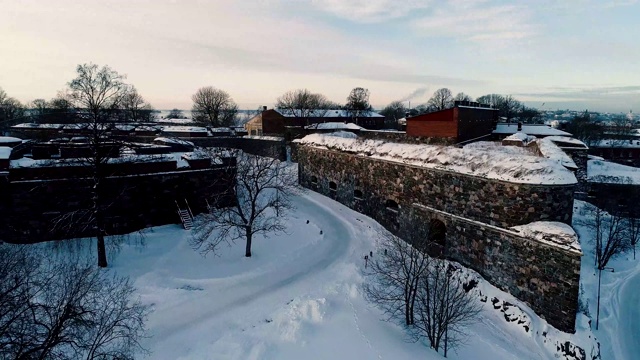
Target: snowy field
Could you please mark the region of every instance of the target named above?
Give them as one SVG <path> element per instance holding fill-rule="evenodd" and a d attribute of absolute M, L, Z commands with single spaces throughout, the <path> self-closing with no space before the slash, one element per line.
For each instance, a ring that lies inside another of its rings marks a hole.
<path fill-rule="evenodd" d="M 290 218 L 290 225 L 286 235 L 254 239 L 253 258 L 244 258 L 244 243 L 224 247 L 218 256 L 203 257 L 189 247 L 189 233 L 176 224 L 149 229 L 144 236 L 145 246 L 135 245 L 135 235 L 111 260 L 112 271 L 132 277 L 143 302 L 154 307 L 148 321 L 149 337 L 142 344 L 152 352 L 150 359 L 438 359 L 443 357 L 423 344 L 410 342 L 402 326 L 384 321 L 381 311 L 369 304 L 362 296 L 364 256 L 373 250 L 375 258 L 377 231 L 383 231 L 376 222 L 316 193 L 309 192 L 294 198 L 296 209 Z M 488 284 L 471 271 L 466 271 L 466 276 L 479 279 L 479 285 L 473 290 L 483 305 L 482 317 L 470 330 L 468 344 L 449 354 L 450 359 L 572 359 L 557 351 L 568 341 L 583 348 L 588 359 L 597 346 L 586 316 L 579 315 L 577 334 L 559 333 L 516 299 Z M 607 343 L 602 345 L 603 359 L 634 359 L 638 353 L 637 322 L 619 319 L 638 318 L 637 306 L 620 306 L 620 311 L 613 311 L 611 306 L 635 299 L 637 305 L 640 268 L 632 266 L 638 263 L 620 257 L 614 264 L 617 272 L 603 274 L 603 298 L 600 329 L 596 336 Z M 582 272 L 591 315 L 595 315 L 595 294 L 592 256 L 585 254 Z M 577 201 L 576 218 L 581 220 L 584 204 Z M 590 235 L 578 226 L 578 233 L 585 238 Z M 627 355 L 623 345 L 633 350 Z M 626 331 L 629 336 L 617 336 Z M 568 353 L 575 350 L 570 344 Z"/>

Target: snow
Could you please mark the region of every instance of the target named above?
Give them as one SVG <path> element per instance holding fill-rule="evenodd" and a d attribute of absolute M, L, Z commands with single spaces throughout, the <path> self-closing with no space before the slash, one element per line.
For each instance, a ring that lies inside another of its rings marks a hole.
<path fill-rule="evenodd" d="M 305 129 L 331 130 L 333 129 L 350 130 L 359 130 L 363 129 L 363 128 L 353 123 L 333 122 L 327 122 L 325 123 L 321 123 L 305 126 Z"/>
<path fill-rule="evenodd" d="M 264 140 L 277 141 L 284 141 L 284 137 L 270 136 L 250 135 L 244 135 L 243 138 L 250 139 Z"/>
<path fill-rule="evenodd" d="M 640 140 L 635 139 L 633 140 L 609 139 L 605 139 L 603 140 L 595 141 L 590 143 L 592 147 L 605 148 L 622 148 L 626 149 L 635 148 L 640 148 Z"/>
<path fill-rule="evenodd" d="M 208 132 L 206 128 L 205 127 L 189 126 L 162 126 L 162 131 L 165 132 L 198 132 L 202 133 L 202 132 L 206 133 Z"/>
<path fill-rule="evenodd" d="M 352 132 L 346 131 L 336 131 L 325 135 L 340 137 L 346 138 L 357 139 L 358 137 L 358 135 Z"/>
<path fill-rule="evenodd" d="M 588 336 L 595 337 L 601 346 L 601 359 L 607 359 L 628 360 L 637 359 L 640 352 L 640 342 L 637 337 L 640 332 L 640 291 L 640 261 L 633 258 L 633 252 L 629 252 L 611 260 L 607 266 L 615 271 L 603 271 L 601 278 L 601 289 L 599 330 L 595 329 L 597 306 L 598 274 L 594 265 L 594 232 L 586 224 L 591 216 L 589 212 L 594 208 L 591 204 L 580 201 L 575 201 L 574 208 L 574 219 L 573 223 L 580 240 L 584 255 L 581 265 L 581 287 L 583 291 L 581 298 L 589 312 L 589 317 L 581 314 L 578 316 L 586 320 L 581 323 L 576 332 L 576 336 L 584 337 Z"/>
<path fill-rule="evenodd" d="M 373 251 L 374 257 L 380 254 L 376 245 L 377 231 L 385 231 L 373 220 L 316 193 L 306 193 L 292 198 L 296 209 L 289 218 L 287 233 L 269 238 L 257 237 L 254 241 L 252 258 L 244 258 L 244 244 L 238 243 L 222 248 L 218 256 L 202 257 L 189 246 L 189 233 L 176 224 L 148 229 L 141 238 L 145 245 L 139 245 L 140 236 L 132 234 L 119 252 L 110 257 L 110 271 L 131 277 L 142 302 L 153 307 L 147 325 L 150 337 L 143 340 L 142 345 L 150 349 L 152 359 L 395 359 L 443 359 L 442 355 L 435 352 L 422 342 L 410 342 L 402 325 L 381 320 L 385 318 L 382 312 L 364 299 L 361 289 L 365 280 L 363 255 Z M 461 279 L 478 281 L 477 286 L 471 290 L 481 303 L 483 309 L 479 321 L 470 327 L 467 344 L 448 355 L 450 359 L 499 360 L 565 358 L 556 349 L 568 341 L 590 351 L 595 342 L 583 328 L 575 335 L 559 332 L 540 318 L 525 304 L 489 284 L 473 271 L 458 267 L 455 274 Z"/>
<path fill-rule="evenodd" d="M 571 136 L 570 133 L 553 128 L 547 125 L 541 124 L 522 124 L 521 130 L 518 130 L 518 123 L 498 123 L 495 130 L 492 132 L 495 134 L 513 134 L 520 131 L 528 135 L 537 136 Z"/>
<path fill-rule="evenodd" d="M 576 169 L 578 168 L 573 159 L 558 146 L 556 144 L 552 138 L 545 138 L 539 139 L 537 141 L 538 148 L 540 152 L 544 157 L 556 162 L 569 169 Z"/>
<path fill-rule="evenodd" d="M 523 142 L 524 143 L 528 143 L 535 139 L 535 137 L 533 136 L 528 135 L 522 132 L 517 132 L 505 138 L 504 140 L 519 140 Z"/>
<path fill-rule="evenodd" d="M 580 251 L 580 245 L 576 234 L 572 227 L 566 224 L 559 222 L 538 221 L 523 225 L 511 227 L 511 229 L 519 233 L 521 236 L 538 241 L 547 243 L 551 242 L 571 249 Z"/>
<path fill-rule="evenodd" d="M 56 129 L 60 129 L 65 125 L 63 124 L 47 124 L 27 123 L 23 123 L 12 126 L 12 128 L 39 128 Z"/>
<path fill-rule="evenodd" d="M 0 159 L 6 160 L 9 159 L 12 151 L 12 147 L 0 146 Z"/>
<path fill-rule="evenodd" d="M 572 147 L 581 148 L 588 148 L 586 144 L 580 140 L 572 137 L 566 136 L 549 136 L 544 139 L 546 139 L 552 141 L 555 143 L 563 143 L 563 145 L 557 144 L 557 145 L 562 147 L 566 147 L 565 143 L 566 144 L 569 144 L 574 146 Z"/>
<path fill-rule="evenodd" d="M 293 141 L 302 145 L 347 152 L 362 156 L 368 156 L 373 158 L 448 171 L 492 179 L 518 183 L 541 184 L 573 184 L 577 182 L 574 174 L 557 162 L 531 155 L 515 155 L 508 150 L 504 151 L 495 149 L 487 150 L 471 147 L 459 148 L 434 145 L 423 145 L 392 143 L 381 140 L 369 140 L 351 139 L 320 134 L 312 134 Z"/>
<path fill-rule="evenodd" d="M 319 109 L 315 110 L 311 110 L 309 117 L 337 118 L 350 118 L 351 114 L 346 110 L 328 110 Z M 362 118 L 380 118 L 385 117 L 373 111 L 370 111 L 359 116 Z M 293 112 L 287 110 L 281 109 L 275 109 L 277 112 L 286 117 L 296 117 L 297 111 Z"/>
<path fill-rule="evenodd" d="M 587 161 L 587 174 L 589 182 L 602 183 L 627 184 L 640 185 L 640 168 L 628 166 L 607 161 L 601 159 L 591 159 Z"/>
<path fill-rule="evenodd" d="M 13 143 L 21 143 L 22 141 L 23 140 L 15 137 L 4 136 L 0 136 L 0 144 Z"/>
<path fill-rule="evenodd" d="M 168 143 L 173 144 L 177 144 L 194 147 L 194 143 L 192 142 L 176 138 L 160 137 L 154 138 L 154 142 Z"/>

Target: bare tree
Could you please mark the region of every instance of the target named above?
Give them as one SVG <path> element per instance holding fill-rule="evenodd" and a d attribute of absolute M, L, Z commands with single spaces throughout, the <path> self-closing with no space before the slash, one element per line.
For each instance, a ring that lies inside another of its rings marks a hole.
<path fill-rule="evenodd" d="M 169 113 L 166 118 L 169 119 L 184 119 L 185 117 L 181 109 L 173 108 Z"/>
<path fill-rule="evenodd" d="M 151 120 L 153 108 L 150 104 L 146 102 L 142 96 L 137 92 L 136 87 L 130 86 L 122 99 L 121 106 L 125 116 L 125 121 L 137 122 L 140 121 L 147 121 Z"/>
<path fill-rule="evenodd" d="M 281 111 L 285 115 L 293 116 L 299 118 L 307 119 L 311 117 L 323 117 L 326 113 L 334 104 L 330 103 L 324 95 L 317 93 L 313 93 L 307 89 L 296 89 L 298 90 L 289 91 L 277 98 L 275 107 Z"/>
<path fill-rule="evenodd" d="M 634 261 L 636 258 L 636 248 L 638 243 L 640 239 L 640 219 L 636 218 L 637 214 L 631 214 L 631 216 L 625 219 L 624 225 L 626 229 L 625 233 L 628 238 L 629 244 L 633 251 L 633 255 Z"/>
<path fill-rule="evenodd" d="M 580 115 L 576 115 L 568 125 L 567 129 L 575 138 L 579 139 L 589 146 L 591 146 L 603 139 L 604 133 L 604 127 L 591 119 L 589 113 L 586 111 Z"/>
<path fill-rule="evenodd" d="M 465 92 L 461 92 L 457 94 L 456 95 L 453 99 L 455 101 L 466 101 L 470 102 L 473 101 L 472 97 L 467 94 L 463 93 Z"/>
<path fill-rule="evenodd" d="M 399 101 L 393 101 L 382 110 L 381 109 L 380 114 L 384 116 L 386 120 L 391 120 L 396 121 L 399 119 L 404 118 L 408 109 L 405 106 L 403 102 Z"/>
<path fill-rule="evenodd" d="M 417 338 L 426 338 L 434 350 L 438 351 L 442 348 L 446 358 L 449 349 L 453 349 L 463 344 L 466 337 L 465 329 L 476 320 L 482 308 L 472 294 L 466 291 L 460 279 L 456 275 L 456 268 L 445 260 L 435 259 L 431 263 L 426 275 L 420 278 L 420 282 L 418 286 L 417 305 L 415 328 Z"/>
<path fill-rule="evenodd" d="M 34 99 L 29 105 L 29 107 L 32 113 L 31 112 L 32 117 L 35 117 L 40 122 L 44 121 L 46 114 L 47 116 L 48 110 L 48 103 L 43 99 Z"/>
<path fill-rule="evenodd" d="M 603 270 L 608 264 L 611 259 L 631 249 L 630 240 L 626 233 L 625 220 L 620 214 L 610 214 L 598 207 L 594 207 L 586 224 L 594 235 L 595 250 L 595 265 L 598 270 Z"/>
<path fill-rule="evenodd" d="M 139 341 L 145 337 L 145 322 L 150 308 L 134 298 L 135 290 L 127 278 L 113 277 L 89 265 L 59 259 L 52 262 L 50 256 L 32 251 L 23 246 L 0 245 L 0 302 L 3 306 L 0 310 L 0 357 L 20 359 L 132 359 L 136 353 L 147 353 Z"/>
<path fill-rule="evenodd" d="M 453 106 L 453 96 L 451 92 L 448 88 L 442 88 L 435 91 L 431 98 L 427 101 L 430 108 L 434 111 L 438 111 L 450 108 Z"/>
<path fill-rule="evenodd" d="M 24 116 L 24 108 L 22 104 L 16 99 L 8 96 L 4 90 L 0 87 L 0 130 L 7 127 L 13 125 L 17 121 Z"/>
<path fill-rule="evenodd" d="M 489 94 L 478 97 L 476 100 L 476 102 L 483 104 L 489 105 L 495 109 L 499 109 L 499 108 L 504 101 L 504 96 L 503 96 L 499 94 Z"/>
<path fill-rule="evenodd" d="M 347 103 L 346 101 L 345 107 L 350 116 L 355 124 L 358 124 L 359 117 L 368 116 L 372 110 L 372 107 L 369 102 L 369 98 L 370 94 L 369 90 L 361 87 L 357 87 L 352 90 L 347 98 Z"/>
<path fill-rule="evenodd" d="M 124 98 L 129 93 L 129 86 L 124 83 L 125 77 L 106 66 L 100 68 L 94 64 L 84 64 L 77 67 L 77 77 L 68 83 L 70 96 L 78 112 L 85 112 L 85 125 L 89 134 L 88 139 L 92 155 L 82 160 L 92 168 L 92 191 L 93 203 L 87 214 L 88 221 L 92 224 L 97 241 L 98 266 L 107 267 L 107 260 L 105 244 L 106 227 L 105 218 L 106 205 L 105 192 L 103 182 L 106 175 L 105 167 L 109 158 L 109 149 L 113 146 L 108 139 L 109 126 L 114 109 L 118 109 L 121 105 Z"/>
<path fill-rule="evenodd" d="M 415 321 L 415 306 L 420 279 L 427 274 L 430 258 L 421 252 L 428 246 L 428 236 L 416 236 L 414 246 L 387 231 L 382 231 L 378 233 L 380 243 L 378 253 L 371 259 L 370 264 L 366 272 L 369 277 L 364 285 L 364 293 L 367 299 L 381 308 L 388 317 L 387 321 L 403 316 L 405 325 L 413 325 Z"/>
<path fill-rule="evenodd" d="M 505 96 L 503 102 L 499 106 L 499 112 L 500 116 L 505 117 L 508 122 L 517 116 L 523 106 L 521 102 L 516 99 L 513 96 L 509 95 Z"/>
<path fill-rule="evenodd" d="M 235 121 L 235 116 L 238 111 L 238 106 L 227 92 L 210 86 L 200 88 L 192 97 L 193 104 L 192 109 L 192 118 L 197 124 L 208 125 L 214 127 L 223 127 L 232 126 Z"/>
<path fill-rule="evenodd" d="M 237 156 L 235 192 L 230 206 L 217 206 L 211 207 L 210 211 L 198 217 L 194 223 L 191 242 L 194 249 L 200 250 L 202 254 L 215 253 L 221 244 L 245 240 L 245 257 L 252 257 L 251 248 L 254 235 L 259 234 L 266 236 L 273 233 L 283 232 L 286 228 L 286 211 L 293 209 L 289 198 L 297 189 L 297 178 L 290 166 L 276 159 L 241 153 Z M 230 201 L 218 198 L 213 200 L 215 204 L 224 204 Z"/>

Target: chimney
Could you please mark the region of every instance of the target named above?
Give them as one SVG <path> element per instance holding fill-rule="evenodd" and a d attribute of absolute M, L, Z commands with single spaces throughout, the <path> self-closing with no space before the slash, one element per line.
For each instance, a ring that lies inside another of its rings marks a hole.
<path fill-rule="evenodd" d="M 267 106 L 263 106 L 263 111 L 266 111 L 267 110 Z"/>
<path fill-rule="evenodd" d="M 519 120 L 518 125 L 517 131 L 522 131 L 522 121 L 521 123 Z"/>

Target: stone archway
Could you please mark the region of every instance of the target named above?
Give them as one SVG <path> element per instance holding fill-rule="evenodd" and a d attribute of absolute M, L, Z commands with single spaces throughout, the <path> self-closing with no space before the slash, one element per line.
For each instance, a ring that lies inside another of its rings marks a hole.
<path fill-rule="evenodd" d="M 445 253 L 446 241 L 446 233 L 447 231 L 445 223 L 443 221 L 436 219 L 431 219 L 429 223 L 428 241 L 428 245 L 427 252 L 430 256 L 435 257 L 444 257 Z"/>

